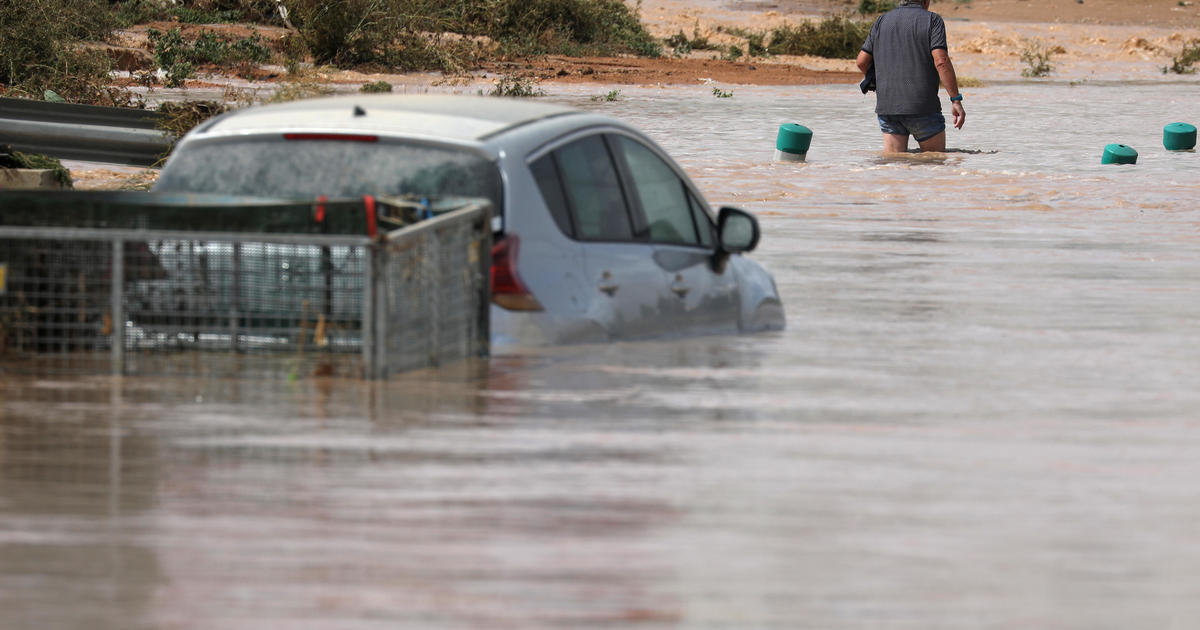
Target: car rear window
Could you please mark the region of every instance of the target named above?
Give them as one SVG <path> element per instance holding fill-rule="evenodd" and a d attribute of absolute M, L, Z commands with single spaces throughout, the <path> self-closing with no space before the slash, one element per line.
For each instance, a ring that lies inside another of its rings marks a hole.
<path fill-rule="evenodd" d="M 466 150 L 383 140 L 376 142 L 343 141 L 334 139 L 289 140 L 279 137 L 214 142 L 190 145 L 174 154 L 155 185 L 155 191 L 209 193 L 290 198 L 311 198 L 323 195 L 332 198 L 348 198 L 363 195 L 463 196 L 489 198 L 497 209 L 502 209 L 502 183 L 498 167 L 481 155 Z"/>

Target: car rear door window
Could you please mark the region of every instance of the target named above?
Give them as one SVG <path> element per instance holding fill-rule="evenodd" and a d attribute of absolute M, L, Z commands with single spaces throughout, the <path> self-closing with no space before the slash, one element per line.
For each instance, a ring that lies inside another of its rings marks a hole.
<path fill-rule="evenodd" d="M 575 235 L 579 239 L 601 241 L 633 241 L 633 231 L 627 206 L 615 166 L 603 136 L 595 135 L 576 141 L 557 150 L 555 154 L 563 185 L 574 217 Z"/>
<path fill-rule="evenodd" d="M 639 203 L 648 225 L 650 240 L 654 242 L 687 245 L 701 245 L 693 214 L 693 209 L 686 186 L 673 169 L 652 150 L 634 139 L 624 136 L 614 136 L 616 143 L 624 157 L 632 183 L 633 195 Z"/>
<path fill-rule="evenodd" d="M 569 237 L 573 237 L 574 233 L 565 194 L 557 165 L 553 154 L 549 154 L 532 163 L 530 167 L 547 207 L 561 231 Z"/>

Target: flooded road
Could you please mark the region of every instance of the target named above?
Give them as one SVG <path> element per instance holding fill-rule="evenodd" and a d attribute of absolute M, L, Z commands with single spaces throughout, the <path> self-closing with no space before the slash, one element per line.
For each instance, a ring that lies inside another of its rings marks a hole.
<path fill-rule="evenodd" d="M 733 98 L 714 99 L 711 86 L 662 90 L 624 88 L 616 103 L 592 101 L 598 87 L 556 89 L 550 99 L 629 118 L 676 155 L 715 204 L 737 204 L 760 215 L 765 239 L 753 256 L 774 273 L 788 311 L 788 330 L 764 335 L 510 351 L 489 361 L 399 377 L 383 385 L 339 380 L 257 381 L 17 377 L 0 383 L 0 628 L 561 628 L 1064 629 L 1194 628 L 1200 625 L 1200 422 L 1200 163 L 1196 154 L 1162 151 L 1161 127 L 1176 120 L 1197 123 L 1200 86 L 1192 85 L 1004 85 L 968 91 L 966 130 L 949 134 L 955 152 L 942 159 L 880 156 L 871 100 L 845 88 L 734 88 Z M 771 164 L 776 128 L 798 121 L 817 133 L 807 164 Z M 1128 143 L 1142 154 L 1134 167 L 1100 166 L 1101 150 L 1109 142 Z"/>

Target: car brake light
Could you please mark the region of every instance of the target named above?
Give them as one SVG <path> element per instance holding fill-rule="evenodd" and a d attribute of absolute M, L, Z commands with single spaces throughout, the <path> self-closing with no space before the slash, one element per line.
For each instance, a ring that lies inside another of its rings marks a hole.
<path fill-rule="evenodd" d="M 287 140 L 333 141 L 357 142 L 372 143 L 378 142 L 378 136 L 372 135 L 346 134 L 332 133 L 286 133 L 283 137 Z"/>
<path fill-rule="evenodd" d="M 542 311 L 543 307 L 524 285 L 517 272 L 517 260 L 519 249 L 519 240 L 517 236 L 511 235 L 497 242 L 492 248 L 492 262 L 490 278 L 493 303 L 505 309 L 517 311 Z"/>

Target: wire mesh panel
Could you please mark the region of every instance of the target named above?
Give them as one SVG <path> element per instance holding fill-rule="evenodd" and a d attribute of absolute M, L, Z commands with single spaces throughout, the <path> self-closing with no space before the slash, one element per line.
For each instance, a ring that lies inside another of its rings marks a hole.
<path fill-rule="evenodd" d="M 487 355 L 489 348 L 488 312 L 490 296 L 489 279 L 491 239 L 490 206 L 480 205 L 454 212 L 439 218 L 389 234 L 383 250 L 381 313 L 378 319 L 381 337 L 381 364 L 384 375 L 470 357 Z"/>
<path fill-rule="evenodd" d="M 46 370 L 78 369 L 85 371 L 107 371 L 109 366 L 108 350 L 113 324 L 109 311 L 113 250 L 111 242 L 103 240 L 84 240 L 66 243 L 57 240 L 41 238 L 18 239 L 0 238 L 0 264 L 5 268 L 0 283 L 0 357 L 34 362 Z"/>
<path fill-rule="evenodd" d="M 54 372 L 224 376 L 269 375 L 303 376 L 330 375 L 374 377 L 487 353 L 490 249 L 490 206 L 474 199 L 455 203 L 458 209 L 378 237 L 375 230 L 404 223 L 414 210 L 408 201 L 366 202 L 369 234 L 352 236 L 354 222 L 344 223 L 341 234 L 297 233 L 263 233 L 255 221 L 243 220 L 255 230 L 245 233 L 130 228 L 129 222 L 158 225 L 164 220 L 144 197 L 126 209 L 109 197 L 70 206 L 70 197 L 55 197 L 75 211 L 74 221 L 88 223 L 80 207 L 101 215 L 93 227 L 57 227 L 58 220 L 30 211 L 18 222 L 12 195 L 0 195 L 5 211 L 0 226 L 0 373 Z M 268 208 L 273 219 L 304 224 L 310 206 L 293 202 L 290 214 L 275 202 Z M 341 204 L 347 216 L 364 216 L 363 209 Z M 168 213 L 179 213 L 178 199 L 165 199 Z M 250 204 L 240 208 L 250 215 L 263 206 Z"/>

